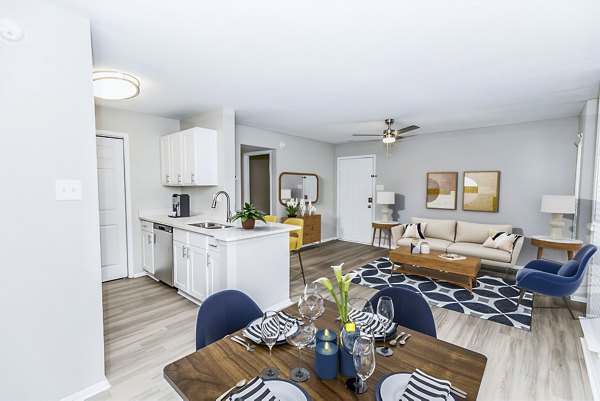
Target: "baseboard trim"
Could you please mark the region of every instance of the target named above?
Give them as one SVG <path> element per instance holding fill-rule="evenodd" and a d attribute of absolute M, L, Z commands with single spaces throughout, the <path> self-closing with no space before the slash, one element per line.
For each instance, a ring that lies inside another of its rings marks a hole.
<path fill-rule="evenodd" d="M 570 298 L 572 301 L 579 302 L 587 304 L 588 303 L 588 299 L 585 297 L 574 295 L 573 294 Z"/>
<path fill-rule="evenodd" d="M 61 399 L 61 401 L 83 401 L 93 396 L 109 389 L 111 386 L 109 382 L 105 376 L 104 380 L 103 380 L 95 384 L 75 393 Z"/>
<path fill-rule="evenodd" d="M 580 338 L 582 349 L 587 370 L 593 397 L 593 401 L 600 401 L 600 383 L 598 375 L 597 369 L 600 368 L 599 363 L 598 354 L 594 354 L 589 348 L 585 338 Z"/>
<path fill-rule="evenodd" d="M 135 273 L 129 278 L 138 278 L 144 276 L 149 275 L 146 271 L 142 271 L 142 272 Z"/>
<path fill-rule="evenodd" d="M 192 302 L 200 306 L 203 303 L 186 293 L 180 290 L 178 290 L 178 294 Z"/>

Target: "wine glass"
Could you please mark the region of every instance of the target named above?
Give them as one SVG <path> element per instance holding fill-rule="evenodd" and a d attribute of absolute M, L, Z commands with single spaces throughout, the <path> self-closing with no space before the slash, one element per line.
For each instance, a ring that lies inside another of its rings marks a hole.
<path fill-rule="evenodd" d="M 312 292 L 314 293 L 306 293 L 301 295 L 298 302 L 298 309 L 300 314 L 305 318 L 311 321 L 314 325 L 316 320 L 323 314 L 325 310 L 325 306 L 323 297 L 320 294 Z M 316 345 L 316 337 L 311 344 L 311 348 Z M 315 332 L 317 330 L 315 325 Z"/>
<path fill-rule="evenodd" d="M 307 294 L 314 294 L 312 293 L 320 294 L 319 284 L 317 282 L 313 282 L 305 285 L 304 292 L 302 293 Z"/>
<path fill-rule="evenodd" d="M 370 301 L 363 298 L 351 298 L 348 304 L 354 316 L 360 315 L 360 319 L 355 318 L 353 320 L 356 326 L 360 329 L 361 333 L 366 333 L 370 332 L 372 336 L 373 334 L 371 326 L 374 320 L 374 310 L 372 305 Z"/>
<path fill-rule="evenodd" d="M 307 381 L 310 375 L 307 369 L 301 367 L 301 350 L 312 342 L 315 336 L 315 330 L 313 322 L 309 320 L 305 320 L 300 317 L 292 317 L 286 322 L 285 333 L 286 341 L 290 344 L 298 348 L 299 354 L 299 358 L 298 367 L 290 370 L 290 377 L 293 381 L 300 382 Z"/>
<path fill-rule="evenodd" d="M 278 312 L 268 311 L 263 314 L 261 325 L 261 337 L 264 344 L 268 346 L 269 350 L 270 365 L 272 365 L 272 348 L 278 340 L 280 333 L 280 326 Z M 276 367 L 270 366 L 262 370 L 261 374 L 263 379 L 274 379 L 279 377 L 280 371 Z"/>
<path fill-rule="evenodd" d="M 355 341 L 353 349 L 353 359 L 354 367 L 357 373 L 357 378 L 355 386 L 355 393 L 362 394 L 367 391 L 368 387 L 365 381 L 373 374 L 376 364 L 374 346 L 374 338 L 371 336 L 362 336 Z"/>
<path fill-rule="evenodd" d="M 378 302 L 377 309 L 377 314 L 380 321 L 383 327 L 383 341 L 384 345 L 377 348 L 377 353 L 385 357 L 389 357 L 393 355 L 393 350 L 385 344 L 387 332 L 391 325 L 393 321 L 394 315 L 394 307 L 393 302 L 391 298 L 387 296 L 381 296 Z"/>

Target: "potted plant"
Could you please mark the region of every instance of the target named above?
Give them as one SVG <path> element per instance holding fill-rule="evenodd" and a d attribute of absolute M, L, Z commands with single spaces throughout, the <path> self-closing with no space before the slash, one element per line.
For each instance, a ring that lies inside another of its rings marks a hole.
<path fill-rule="evenodd" d="M 246 202 L 242 209 L 238 210 L 232 218 L 231 220 L 232 222 L 238 219 L 241 219 L 243 229 L 253 229 L 255 225 L 255 221 L 258 220 L 265 222 L 264 215 L 266 214 L 260 210 L 256 209 L 252 204 Z"/>
<path fill-rule="evenodd" d="M 297 216 L 298 208 L 299 203 L 298 202 L 294 197 L 286 202 L 286 207 L 285 207 L 288 217 L 295 217 Z"/>

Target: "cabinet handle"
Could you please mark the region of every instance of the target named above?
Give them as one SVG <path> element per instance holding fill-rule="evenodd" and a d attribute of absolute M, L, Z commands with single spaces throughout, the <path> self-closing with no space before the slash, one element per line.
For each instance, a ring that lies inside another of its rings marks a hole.
<path fill-rule="evenodd" d="M 169 183 L 170 183 L 170 178 L 169 174 L 166 174 L 166 182 Z"/>
<path fill-rule="evenodd" d="M 152 234 L 153 240 L 154 245 L 156 242 L 156 234 Z"/>
<path fill-rule="evenodd" d="M 217 248 L 217 245 L 215 244 L 209 244 L 210 248 L 211 247 Z"/>
<path fill-rule="evenodd" d="M 190 259 L 191 255 L 191 250 L 188 246 L 187 251 L 187 259 Z"/>
<path fill-rule="evenodd" d="M 178 174 L 178 183 L 181 184 L 182 182 L 181 174 Z"/>
<path fill-rule="evenodd" d="M 187 259 L 187 255 L 186 248 L 184 245 L 182 248 L 182 254 L 183 258 Z"/>
<path fill-rule="evenodd" d="M 191 182 L 194 183 L 195 183 L 195 174 L 193 173 L 191 173 Z"/>
<path fill-rule="evenodd" d="M 149 234 L 147 238 L 149 240 L 147 241 L 149 246 L 151 243 L 151 234 Z"/>

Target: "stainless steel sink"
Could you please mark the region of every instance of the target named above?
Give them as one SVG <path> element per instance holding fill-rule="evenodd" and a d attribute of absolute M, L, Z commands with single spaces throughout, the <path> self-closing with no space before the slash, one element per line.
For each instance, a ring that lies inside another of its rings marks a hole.
<path fill-rule="evenodd" d="M 189 223 L 188 225 L 206 229 L 221 229 L 233 227 L 234 226 L 229 225 L 225 225 L 220 223 L 206 222 L 201 222 L 199 223 Z"/>

